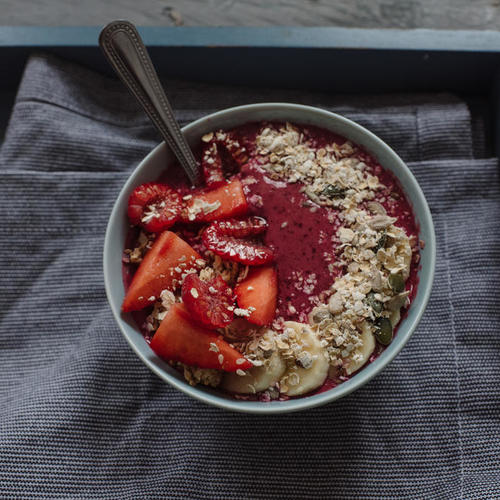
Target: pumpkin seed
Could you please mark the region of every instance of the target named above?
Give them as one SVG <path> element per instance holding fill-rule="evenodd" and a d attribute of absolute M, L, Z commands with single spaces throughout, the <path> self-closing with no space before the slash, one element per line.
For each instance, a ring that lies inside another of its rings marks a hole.
<path fill-rule="evenodd" d="M 316 323 L 320 323 L 326 319 L 330 319 L 331 315 L 328 310 L 324 309 L 320 309 L 316 311 L 315 311 L 312 317 L 313 322 Z"/>
<path fill-rule="evenodd" d="M 376 246 L 371 250 L 373 250 L 375 254 L 379 251 L 378 250 L 385 247 L 387 240 L 387 234 L 385 230 L 384 230 L 381 236 L 377 242 Z"/>
<path fill-rule="evenodd" d="M 392 325 L 389 319 L 384 317 L 379 317 L 375 322 L 375 336 L 378 342 L 383 345 L 388 345 L 391 343 L 393 336 L 393 330 Z"/>
<path fill-rule="evenodd" d="M 366 303 L 372 308 L 375 313 L 379 314 L 382 312 L 383 308 L 383 303 L 379 301 L 375 298 L 375 292 L 372 291 L 367 294 L 366 299 Z"/>
<path fill-rule="evenodd" d="M 404 291 L 405 289 L 405 281 L 403 277 L 400 273 L 391 273 L 388 279 L 389 285 L 394 292 L 398 294 Z"/>
<path fill-rule="evenodd" d="M 322 191 L 321 194 L 322 195 L 330 199 L 343 198 L 344 198 L 346 191 L 346 189 L 331 184 L 327 184 Z"/>

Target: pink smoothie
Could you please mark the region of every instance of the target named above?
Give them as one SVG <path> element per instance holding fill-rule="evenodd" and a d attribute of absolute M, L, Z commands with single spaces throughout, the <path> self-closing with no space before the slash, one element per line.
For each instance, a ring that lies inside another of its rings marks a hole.
<path fill-rule="evenodd" d="M 334 263 L 335 244 L 331 241 L 339 226 L 336 212 L 312 204 L 307 196 L 300 192 L 301 184 L 290 184 L 280 181 L 274 181 L 265 175 L 256 161 L 250 161 L 242 170 L 241 174 L 244 181 L 249 178 L 257 181 L 247 185 L 248 195 L 254 213 L 262 216 L 268 221 L 269 227 L 263 239 L 265 244 L 275 250 L 275 260 L 278 271 L 278 315 L 286 320 L 293 319 L 307 320 L 307 315 L 314 306 L 318 304 L 330 287 L 341 270 L 328 264 Z"/>

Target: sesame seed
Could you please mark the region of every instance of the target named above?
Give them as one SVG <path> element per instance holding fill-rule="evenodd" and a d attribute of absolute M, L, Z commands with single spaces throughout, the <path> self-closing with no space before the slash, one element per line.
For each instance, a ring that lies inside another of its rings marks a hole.
<path fill-rule="evenodd" d="M 190 292 L 191 294 L 195 299 L 199 297 L 199 294 L 196 288 L 192 287 L 194 288 L 191 288 Z"/>
<path fill-rule="evenodd" d="M 221 365 L 223 364 L 224 360 L 224 356 L 221 354 L 218 355 L 218 360 Z"/>
<path fill-rule="evenodd" d="M 239 358 L 236 360 L 236 364 L 239 365 L 243 364 L 247 361 L 246 360 L 245 358 Z"/>
<path fill-rule="evenodd" d="M 245 376 L 246 374 L 246 372 L 240 369 L 237 369 L 236 372 L 237 375 L 241 376 Z"/>

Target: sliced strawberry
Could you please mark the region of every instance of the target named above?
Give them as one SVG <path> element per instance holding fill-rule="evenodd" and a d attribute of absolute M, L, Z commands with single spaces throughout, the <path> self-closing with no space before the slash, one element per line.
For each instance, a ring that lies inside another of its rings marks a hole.
<path fill-rule="evenodd" d="M 223 169 L 221 157 L 219 153 L 217 144 L 214 141 L 205 146 L 202 152 L 202 159 L 201 163 L 203 174 L 207 187 L 215 188 L 225 183 L 225 179 Z"/>
<path fill-rule="evenodd" d="M 238 306 L 244 309 L 249 309 L 252 311 L 247 320 L 258 325 L 265 325 L 271 322 L 275 315 L 277 300 L 278 289 L 277 280 L 277 273 L 273 265 L 250 269 L 247 277 L 236 286 L 235 290 Z"/>
<path fill-rule="evenodd" d="M 182 201 L 180 195 L 166 184 L 152 182 L 141 185 L 134 189 L 129 199 L 128 210 L 128 216 L 131 224 L 141 226 L 149 232 L 159 232 L 172 226 L 180 217 L 182 210 Z"/>
<path fill-rule="evenodd" d="M 227 221 L 218 221 L 214 222 L 203 232 L 202 239 L 206 248 L 224 259 L 241 263 L 245 265 L 259 266 L 272 261 L 274 255 L 272 250 L 261 243 L 240 239 L 238 237 L 252 236 L 263 232 L 267 227 L 266 221 L 260 217 L 254 216 L 244 220 L 237 220 L 231 219 Z"/>
<path fill-rule="evenodd" d="M 145 256 L 136 272 L 128 289 L 122 305 L 122 310 L 125 312 L 143 309 L 154 302 L 159 296 L 162 290 L 168 289 L 173 290 L 180 285 L 183 274 L 190 270 L 195 269 L 203 262 L 200 256 L 192 247 L 173 232 L 165 231 L 159 236 Z"/>
<path fill-rule="evenodd" d="M 266 231 L 268 227 L 267 221 L 263 218 L 258 216 L 251 216 L 245 219 L 235 219 L 233 218 L 214 222 L 210 225 L 216 226 L 219 233 L 225 236 L 232 236 L 237 238 L 241 238 L 258 235 Z"/>
<path fill-rule="evenodd" d="M 248 212 L 248 205 L 241 182 L 236 179 L 216 189 L 195 195 L 188 201 L 186 209 L 182 215 L 183 219 L 187 222 L 205 222 L 243 215 Z"/>
<path fill-rule="evenodd" d="M 232 347 L 215 332 L 194 323 L 184 305 L 176 303 L 171 307 L 154 335 L 150 345 L 154 352 L 165 360 L 179 361 L 188 365 L 211 369 L 220 369 L 234 373 L 237 369 L 246 370 L 252 367 L 252 363 L 243 357 L 241 353 Z"/>
<path fill-rule="evenodd" d="M 182 300 L 188 310 L 196 322 L 210 328 L 221 328 L 231 323 L 233 318 L 234 300 L 234 295 L 232 290 L 220 276 L 208 281 L 203 281 L 195 274 L 189 274 L 185 279 L 182 288 Z"/>

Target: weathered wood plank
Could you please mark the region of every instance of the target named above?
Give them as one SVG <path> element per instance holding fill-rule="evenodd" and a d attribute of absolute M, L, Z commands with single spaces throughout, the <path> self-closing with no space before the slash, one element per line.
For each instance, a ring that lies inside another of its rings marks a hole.
<path fill-rule="evenodd" d="M 500 0 L 319 0 L 157 0 L 83 0 L 75 3 L 64 0 L 0 0 L 1 25 L 101 25 L 112 19 L 126 18 L 140 25 L 230 26 L 259 26 L 282 25 L 311 26 L 334 26 L 372 28 L 424 28 L 447 29 L 500 29 Z"/>

